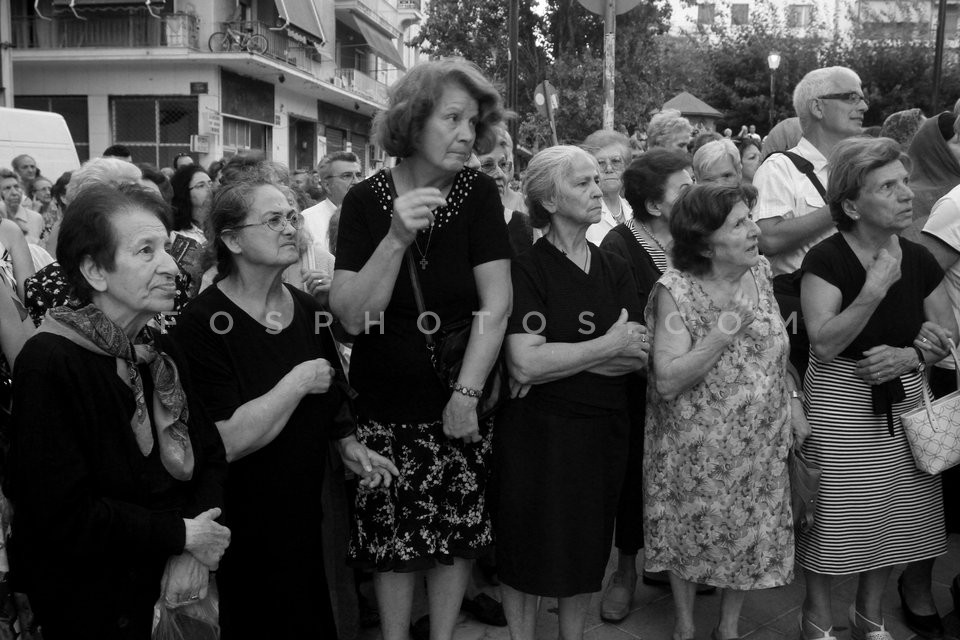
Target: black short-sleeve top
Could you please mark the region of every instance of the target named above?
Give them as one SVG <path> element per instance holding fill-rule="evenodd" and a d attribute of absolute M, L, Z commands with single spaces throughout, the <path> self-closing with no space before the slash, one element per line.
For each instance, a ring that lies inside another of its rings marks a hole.
<path fill-rule="evenodd" d="M 418 263 L 424 258 L 427 267 L 417 269 L 427 311 L 437 314 L 443 324 L 471 317 L 480 305 L 472 269 L 478 265 L 511 257 L 511 250 L 499 194 L 492 178 L 470 169 L 463 169 L 455 178 L 447 199 L 447 205 L 435 210 L 435 225 L 419 234 L 412 251 Z M 350 366 L 351 383 L 358 392 L 358 412 L 370 418 L 390 422 L 426 422 L 439 420 L 449 396 L 431 367 L 424 338 L 417 325 L 418 312 L 405 260 L 396 277 L 391 298 L 382 318 L 373 317 L 355 341 Z M 342 203 L 337 245 L 336 269 L 360 272 L 390 228 L 393 206 L 393 187 L 389 172 L 381 171 L 350 190 Z M 427 330 L 434 328 L 434 321 L 428 317 L 420 324 Z"/>
<path fill-rule="evenodd" d="M 308 294 L 286 285 L 294 300 L 294 319 L 285 327 L 264 325 L 246 313 L 215 285 L 207 288 L 188 304 L 178 319 L 172 335 L 185 353 L 193 374 L 195 390 L 214 421 L 228 420 L 240 406 L 269 392 L 296 366 L 308 360 L 323 358 L 338 367 L 338 358 L 323 308 Z M 277 518 L 297 517 L 308 527 L 320 522 L 321 482 L 330 439 L 350 435 L 352 427 L 333 421 L 344 400 L 336 386 L 327 392 L 303 397 L 281 431 L 268 445 L 231 463 L 227 491 L 227 505 L 232 508 L 232 521 L 259 527 L 269 525 L 279 531 L 285 530 Z"/>
<path fill-rule="evenodd" d="M 513 308 L 506 334 L 526 333 L 542 335 L 548 343 L 579 343 L 603 336 L 618 319 L 622 308 L 627 310 L 631 321 L 642 323 L 644 306 L 639 297 L 629 264 L 619 256 L 590 244 L 590 270 L 587 274 L 545 238 L 540 238 L 531 249 L 518 257 L 512 264 Z M 554 407 L 589 407 L 607 410 L 618 410 L 626 407 L 625 385 L 627 376 L 605 376 L 585 371 L 559 380 L 533 386 L 526 398 L 548 401 Z"/>
<path fill-rule="evenodd" d="M 864 357 L 863 352 L 878 345 L 906 347 L 911 345 L 925 319 L 923 303 L 939 284 L 943 277 L 943 272 L 933 256 L 925 247 L 903 238 L 899 238 L 902 255 L 900 280 L 892 285 L 862 331 L 839 356 L 859 360 Z M 842 233 L 837 233 L 814 246 L 806 255 L 801 268 L 803 272 L 814 274 L 839 289 L 842 295 L 841 311 L 849 306 L 859 294 L 866 282 L 866 270 Z"/>

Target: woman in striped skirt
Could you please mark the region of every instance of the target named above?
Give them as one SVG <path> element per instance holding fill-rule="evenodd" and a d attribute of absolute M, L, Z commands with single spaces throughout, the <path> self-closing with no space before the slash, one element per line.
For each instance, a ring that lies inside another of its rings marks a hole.
<path fill-rule="evenodd" d="M 839 232 L 811 249 L 804 260 L 801 301 L 812 352 L 804 386 L 806 414 L 813 429 L 803 451 L 823 468 L 816 524 L 797 537 L 797 560 L 805 570 L 807 589 L 801 624 L 804 638 L 832 638 L 830 586 L 833 575 L 859 573 L 857 600 L 850 610 L 851 638 L 860 640 L 872 631 L 871 640 L 889 640 L 880 613 L 882 593 L 893 565 L 908 563 L 899 586 L 908 623 L 929 638 L 944 633 L 930 593 L 930 574 L 934 558 L 946 551 L 939 478 L 917 471 L 898 416 L 921 403 L 924 366 L 945 356 L 947 339 L 957 333 L 939 266 L 926 249 L 897 235 L 912 222 L 912 193 L 908 185 L 909 162 L 893 139 L 856 139 L 839 143 L 832 154 L 827 200 Z"/>

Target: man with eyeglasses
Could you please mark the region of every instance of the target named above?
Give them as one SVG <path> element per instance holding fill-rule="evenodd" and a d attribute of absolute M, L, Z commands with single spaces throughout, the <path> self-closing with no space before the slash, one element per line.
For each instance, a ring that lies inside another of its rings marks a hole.
<path fill-rule="evenodd" d="M 827 159 L 839 141 L 862 134 L 864 112 L 868 109 L 859 76 L 848 68 L 836 66 L 809 71 L 794 88 L 793 103 L 803 133 L 799 143 L 786 152 L 771 154 L 757 170 L 753 183 L 760 193 L 753 213 L 762 234 L 759 239 L 760 247 L 769 260 L 773 271 L 776 296 L 791 335 L 791 360 L 802 377 L 806 367 L 808 344 L 799 304 L 799 271 L 803 258 L 812 246 L 837 231 L 824 197 L 828 176 Z"/>
<path fill-rule="evenodd" d="M 600 188 L 602 193 L 601 206 L 601 220 L 587 228 L 586 240 L 598 246 L 609 231 L 619 224 L 625 223 L 632 218 L 632 209 L 628 202 L 620 195 L 622 190 L 622 174 L 632 158 L 632 154 L 628 137 L 615 131 L 598 130 L 586 137 L 580 146 L 593 155 L 599 166 Z"/>
<path fill-rule="evenodd" d="M 315 245 L 331 253 L 331 245 L 335 243 L 335 237 L 331 243 L 330 232 L 331 221 L 337 213 L 346 194 L 352 186 L 363 179 L 359 158 L 354 153 L 341 151 L 329 154 L 322 159 L 318 166 L 318 172 L 321 184 L 327 195 L 326 199 L 302 212 L 306 229 L 310 232 Z"/>

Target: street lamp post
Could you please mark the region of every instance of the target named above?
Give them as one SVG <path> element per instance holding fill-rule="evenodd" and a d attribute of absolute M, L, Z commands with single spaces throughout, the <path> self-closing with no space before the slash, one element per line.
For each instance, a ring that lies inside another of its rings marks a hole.
<path fill-rule="evenodd" d="M 768 66 L 770 70 L 770 95 L 769 118 L 769 129 L 772 129 L 774 125 L 775 113 L 775 73 L 780 65 L 781 57 L 779 53 L 771 52 L 767 58 Z"/>

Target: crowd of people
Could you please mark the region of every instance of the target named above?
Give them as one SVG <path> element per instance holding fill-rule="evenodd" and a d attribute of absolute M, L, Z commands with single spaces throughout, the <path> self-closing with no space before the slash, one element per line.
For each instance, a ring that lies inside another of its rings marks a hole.
<path fill-rule="evenodd" d="M 500 94 L 473 64 L 450 60 L 418 64 L 391 88 L 389 106 L 374 120 L 375 140 L 394 160 L 369 176 L 349 150 L 329 154 L 314 172 L 242 155 L 202 167 L 184 153 L 168 171 L 132 163 L 129 150 L 117 146 L 54 181 L 41 174 L 42 160 L 22 155 L 0 172 L 0 382 L 12 380 L 3 426 L 0 568 L 9 555 L 3 598 L 19 606 L 21 631 L 48 638 L 148 638 L 157 616 L 216 599 L 221 637 L 352 637 L 348 610 L 379 626 L 384 640 L 452 638 L 461 608 L 509 629 L 512 640 L 535 640 L 540 597 L 556 597 L 562 640 L 581 639 L 592 596 L 602 591 L 600 617 L 617 622 L 631 613 L 638 580 L 672 590 L 675 640 L 694 639 L 696 595 L 720 592 L 713 640 L 737 639 L 741 609 L 750 592 L 790 584 L 801 566 L 806 588 L 798 630 L 804 639 L 836 640 L 830 584 L 834 575 L 859 575 L 848 623 L 854 640 L 892 640 L 880 610 L 892 567 L 906 564 L 897 586 L 907 626 L 927 639 L 945 635 L 931 592 L 933 565 L 958 523 L 945 519 L 943 496 L 956 500 L 956 478 L 924 474 L 915 465 L 899 416 L 921 404 L 925 386 L 938 397 L 957 389 L 950 354 L 960 303 L 960 114 L 892 113 L 878 138 L 862 130 L 867 104 L 858 74 L 841 66 L 811 70 L 794 89 L 796 119 L 779 124 L 764 140 L 746 127 L 739 135 L 697 134 L 678 111 L 652 117 L 642 151 L 622 132 L 597 131 L 575 146 L 549 146 L 529 158 L 518 194 L 513 151 Z M 822 468 L 813 526 L 795 528 L 787 461 L 794 449 Z M 499 585 L 500 602 L 478 592 L 474 564 Z M 420 575 L 425 579 L 428 619 L 413 620 Z M 375 611 L 356 585 L 372 575 Z M 616 547 L 616 571 L 603 585 L 611 549 Z"/>

